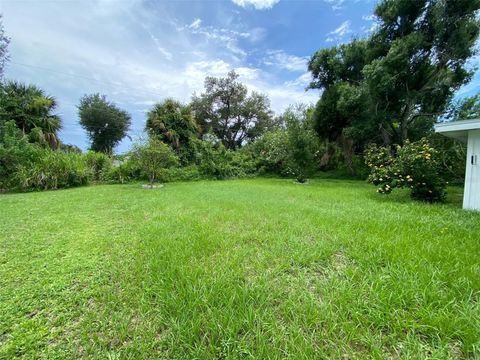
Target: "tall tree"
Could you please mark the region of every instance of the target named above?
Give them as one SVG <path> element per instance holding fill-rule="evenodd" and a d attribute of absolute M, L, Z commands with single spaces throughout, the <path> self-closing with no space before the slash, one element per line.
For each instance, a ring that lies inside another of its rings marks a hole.
<path fill-rule="evenodd" d="M 8 50 L 8 46 L 10 42 L 10 38 L 6 36 L 4 28 L 2 19 L 2 15 L 0 15 L 0 80 L 2 80 L 3 79 L 5 66 L 9 59 Z"/>
<path fill-rule="evenodd" d="M 255 138 L 261 134 L 267 129 L 272 126 L 273 120 L 268 97 L 253 91 L 249 96 L 247 87 L 238 81 L 238 76 L 233 70 L 224 78 L 207 77 L 205 81 L 205 92 L 198 96 L 194 95 L 192 101 L 192 108 L 203 133 L 211 131 L 218 137 L 227 148 L 234 149 L 240 147 L 246 142 Z"/>
<path fill-rule="evenodd" d="M 421 137 L 430 130 L 438 114 L 444 112 L 454 92 L 461 86 L 470 80 L 472 73 L 465 64 L 474 52 L 474 47 L 479 31 L 479 24 L 476 13 L 480 6 L 479 0 L 382 0 L 375 9 L 378 27 L 367 40 L 354 40 L 352 43 L 318 51 L 312 57 L 308 66 L 314 77 L 311 87 L 324 89 L 316 110 L 317 129 L 322 136 L 351 138 L 357 143 L 381 140 L 387 145 Z M 348 109 L 357 111 L 353 115 Z"/>
<path fill-rule="evenodd" d="M 131 122 L 131 118 L 129 114 L 115 105 L 114 103 L 107 101 L 106 96 L 98 94 L 92 94 L 90 95 L 85 95 L 80 99 L 80 103 L 78 107 L 78 111 L 81 125 L 86 131 L 91 141 L 91 150 L 111 154 L 115 146 L 127 135 Z"/>
<path fill-rule="evenodd" d="M 167 99 L 160 103 L 156 103 L 147 115 L 146 128 L 147 132 L 151 135 L 157 136 L 161 141 L 170 145 L 178 153 L 182 147 L 186 146 L 191 138 L 197 136 L 198 132 L 198 126 L 193 116 L 190 106 L 186 106 L 172 99 Z"/>
<path fill-rule="evenodd" d="M 61 120 L 59 116 L 53 113 L 57 107 L 57 103 L 55 98 L 47 94 L 41 89 L 33 85 L 28 85 L 13 81 L 9 81 L 0 85 L 0 122 L 11 120 L 15 121 L 17 127 L 22 130 L 23 134 L 31 134 L 34 140 L 47 142 L 52 148 L 56 148 L 59 143 L 57 133 L 61 127 Z"/>

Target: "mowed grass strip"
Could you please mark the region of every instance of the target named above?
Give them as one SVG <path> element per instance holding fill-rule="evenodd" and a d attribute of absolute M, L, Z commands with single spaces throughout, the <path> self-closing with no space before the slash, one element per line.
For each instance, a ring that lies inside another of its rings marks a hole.
<path fill-rule="evenodd" d="M 217 182 L 171 183 L 161 189 L 144 190 L 138 184 L 97 186 L 50 192 L 0 195 L 0 358 L 201 358 L 426 358 L 472 358 L 480 355 L 480 214 L 460 210 L 461 189 L 451 189 L 451 202 L 445 205 L 434 205 L 412 202 L 404 191 L 384 197 L 376 194 L 374 188 L 362 182 L 351 181 L 317 180 L 305 185 L 294 184 L 291 180 L 254 179 Z"/>

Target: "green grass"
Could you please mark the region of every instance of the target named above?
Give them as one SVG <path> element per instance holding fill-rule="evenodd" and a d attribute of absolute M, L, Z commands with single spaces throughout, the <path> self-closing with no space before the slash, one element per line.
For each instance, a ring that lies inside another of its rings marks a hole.
<path fill-rule="evenodd" d="M 452 189 L 451 202 L 445 205 L 431 205 L 411 201 L 405 192 L 384 196 L 376 194 L 374 187 L 358 181 L 317 180 L 305 185 L 294 184 L 291 180 L 257 179 L 216 182 L 172 183 L 161 189 L 145 190 L 138 185 L 95 186 L 59 191 L 0 195 L 0 358 L 201 358 L 329 358 L 342 359 L 365 358 L 473 358 L 480 355 L 480 214 L 460 210 L 461 189 Z"/>

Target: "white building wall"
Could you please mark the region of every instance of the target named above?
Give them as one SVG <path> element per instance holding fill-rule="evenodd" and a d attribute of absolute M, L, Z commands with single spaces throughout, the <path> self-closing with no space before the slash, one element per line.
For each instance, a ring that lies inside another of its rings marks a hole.
<path fill-rule="evenodd" d="M 480 130 L 468 130 L 467 157 L 465 183 L 463 206 L 465 209 L 480 210 Z"/>

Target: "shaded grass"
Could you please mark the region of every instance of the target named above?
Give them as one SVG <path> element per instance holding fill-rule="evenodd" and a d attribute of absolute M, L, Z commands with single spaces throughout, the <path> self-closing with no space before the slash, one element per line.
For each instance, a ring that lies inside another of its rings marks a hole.
<path fill-rule="evenodd" d="M 145 190 L 138 185 L 99 186 L 49 192 L 0 196 L 0 357 L 57 358 L 73 357 L 96 358 L 420 358 L 465 358 L 478 356 L 480 348 L 480 214 L 460 210 L 461 189 L 451 188 L 451 203 L 444 205 L 413 203 L 404 191 L 386 197 L 376 194 L 374 188 L 358 181 L 317 180 L 305 185 L 293 184 L 291 180 L 256 179 L 218 182 L 172 183 L 161 189 Z"/>

